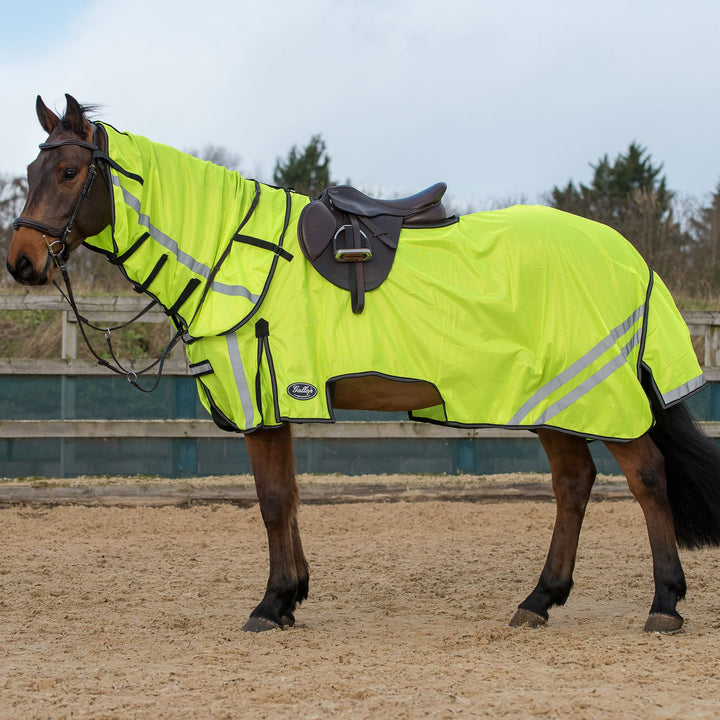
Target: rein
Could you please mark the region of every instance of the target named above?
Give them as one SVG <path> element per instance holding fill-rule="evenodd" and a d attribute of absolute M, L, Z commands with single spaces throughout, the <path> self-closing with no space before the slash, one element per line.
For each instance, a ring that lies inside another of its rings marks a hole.
<path fill-rule="evenodd" d="M 178 329 L 161 353 L 155 360 L 142 369 L 135 371 L 124 368 L 114 352 L 111 335 L 112 331 L 122 329 L 130 325 L 141 317 L 157 304 L 157 300 L 152 300 L 149 304 L 129 320 L 122 324 L 111 327 L 103 328 L 92 323 L 80 314 L 73 293 L 65 262 L 56 256 L 52 256 L 62 274 L 67 293 L 63 290 L 57 282 L 52 282 L 67 302 L 72 310 L 86 345 L 99 364 L 118 374 L 125 376 L 130 384 L 142 392 L 148 393 L 155 390 L 161 379 L 165 360 L 167 356 L 181 338 L 183 333 L 182 329 Z M 114 365 L 97 353 L 87 337 L 85 327 L 103 333 L 105 338 L 106 344 Z M 157 367 L 155 378 L 150 387 L 146 388 L 138 383 L 139 376 L 145 374 Z"/>
<path fill-rule="evenodd" d="M 63 228 L 57 228 L 38 220 L 22 216 L 15 219 L 13 225 L 15 230 L 24 227 L 41 232 L 48 249 L 48 263 L 53 262 L 63 275 L 65 292 L 55 280 L 53 283 L 72 310 L 86 345 L 99 364 L 118 374 L 126 376 L 131 385 L 143 392 L 149 393 L 155 390 L 160 381 L 166 357 L 182 337 L 183 331 L 179 328 L 157 358 L 143 369 L 135 371 L 124 368 L 116 356 L 112 344 L 111 331 L 125 328 L 136 321 L 157 304 L 157 300 L 153 300 L 130 320 L 117 326 L 105 328 L 95 325 L 81 315 L 75 300 L 66 264 L 69 256 L 68 239 L 76 219 L 91 191 L 98 173 L 96 160 L 101 160 L 112 164 L 110 158 L 96 143 L 78 139 L 68 139 L 60 141 L 39 144 L 41 152 L 66 145 L 75 145 L 92 150 L 92 158 L 88 169 L 88 173 L 79 197 L 69 219 Z M 86 334 L 86 328 L 104 333 L 108 349 L 114 365 L 95 351 Z M 142 387 L 138 382 L 138 376 L 146 373 L 157 366 L 155 380 L 149 388 Z M 55 239 L 48 241 L 47 236 Z"/>

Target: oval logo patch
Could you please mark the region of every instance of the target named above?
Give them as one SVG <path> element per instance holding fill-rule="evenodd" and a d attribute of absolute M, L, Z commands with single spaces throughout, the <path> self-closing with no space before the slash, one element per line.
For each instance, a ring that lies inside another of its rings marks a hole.
<path fill-rule="evenodd" d="M 287 387 L 287 393 L 296 400 L 309 400 L 317 396 L 318 392 L 317 388 L 313 385 L 309 383 L 293 383 Z"/>

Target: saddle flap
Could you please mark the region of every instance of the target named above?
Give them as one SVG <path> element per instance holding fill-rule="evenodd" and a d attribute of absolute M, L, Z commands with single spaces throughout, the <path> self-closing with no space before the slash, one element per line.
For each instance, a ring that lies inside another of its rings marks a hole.
<path fill-rule="evenodd" d="M 323 203 L 315 201 L 307 205 L 302 212 L 298 228 L 298 239 L 302 252 L 311 262 L 315 262 L 330 245 L 335 234 L 337 226 L 336 221 L 330 211 Z"/>
<path fill-rule="evenodd" d="M 398 248 L 400 232 L 403 224 L 403 218 L 395 216 L 383 215 L 384 216 L 366 217 L 359 217 L 358 219 L 363 233 L 384 243 L 388 248 L 394 252 Z M 378 246 L 373 243 L 374 247 Z"/>

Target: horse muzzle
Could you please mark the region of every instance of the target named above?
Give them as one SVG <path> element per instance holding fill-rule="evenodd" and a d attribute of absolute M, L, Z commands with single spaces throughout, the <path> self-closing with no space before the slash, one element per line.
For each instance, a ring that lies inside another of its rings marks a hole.
<path fill-rule="evenodd" d="M 8 253 L 7 268 L 14 280 L 21 284 L 28 285 L 45 285 L 51 280 L 54 263 L 52 255 L 45 242 L 39 243 L 36 238 L 25 237 L 25 231 L 21 228 L 14 233 Z"/>
<path fill-rule="evenodd" d="M 11 275 L 18 283 L 26 285 L 43 285 L 48 283 L 50 279 L 48 271 L 52 266 L 51 258 L 48 253 L 48 260 L 42 270 L 39 274 L 30 260 L 24 255 L 20 256 L 15 266 L 11 265 L 10 261 L 7 261 L 6 266 Z"/>

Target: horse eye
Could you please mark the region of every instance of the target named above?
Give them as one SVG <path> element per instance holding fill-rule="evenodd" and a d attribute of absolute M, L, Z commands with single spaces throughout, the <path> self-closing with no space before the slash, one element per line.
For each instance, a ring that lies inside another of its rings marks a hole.
<path fill-rule="evenodd" d="M 78 172 L 76 169 L 70 168 L 66 168 L 63 172 L 63 179 L 68 181 L 72 180 L 77 176 Z"/>

